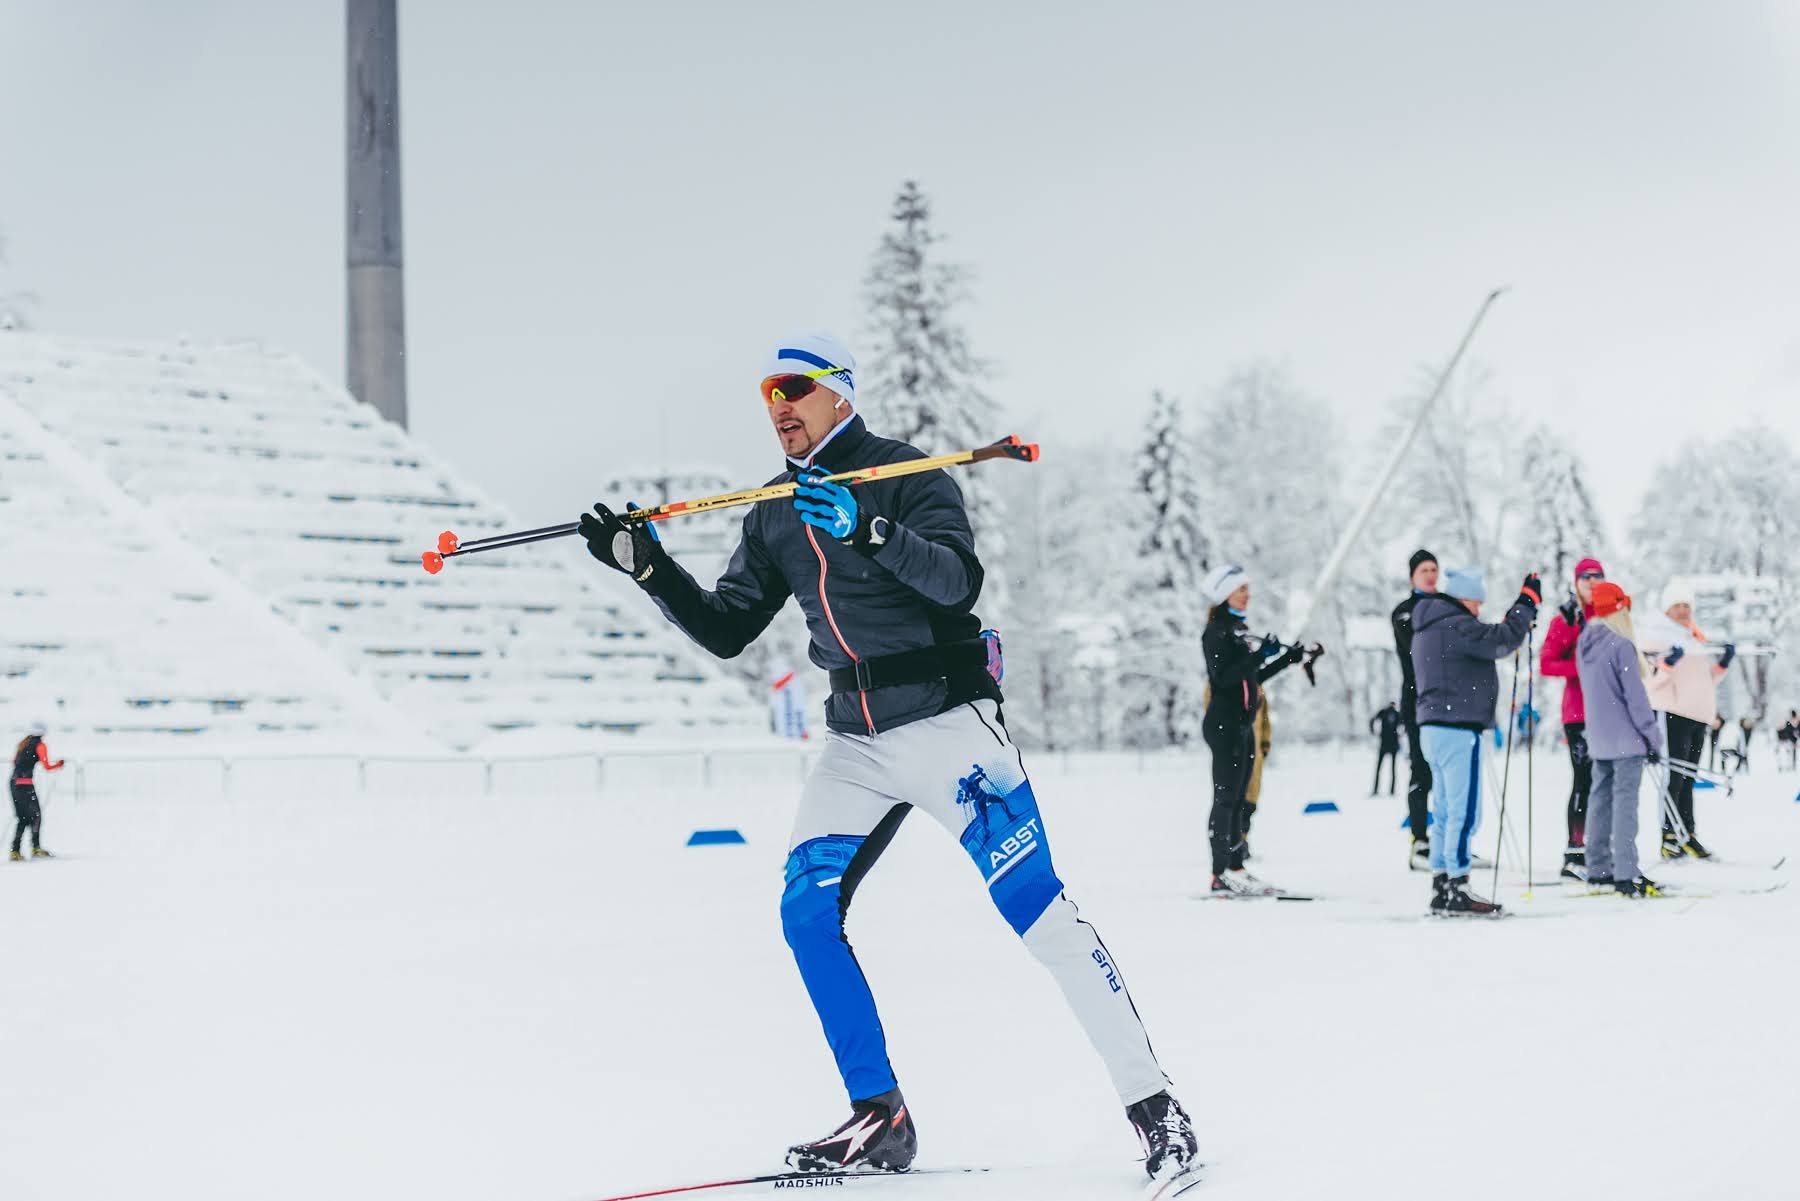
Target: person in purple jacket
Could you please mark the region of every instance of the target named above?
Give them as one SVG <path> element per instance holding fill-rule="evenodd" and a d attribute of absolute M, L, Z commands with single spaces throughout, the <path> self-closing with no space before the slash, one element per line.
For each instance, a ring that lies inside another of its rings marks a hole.
<path fill-rule="evenodd" d="M 1644 679 L 1646 668 L 1635 642 L 1628 595 L 1615 582 L 1603 581 L 1594 585 L 1592 619 L 1585 625 L 1576 643 L 1576 658 L 1586 711 L 1586 736 L 1594 768 L 1586 822 L 1587 881 L 1589 893 L 1614 892 L 1629 899 L 1661 895 L 1655 883 L 1640 873 L 1636 846 L 1639 790 L 1645 764 L 1661 761 L 1662 727 L 1651 707 Z"/>

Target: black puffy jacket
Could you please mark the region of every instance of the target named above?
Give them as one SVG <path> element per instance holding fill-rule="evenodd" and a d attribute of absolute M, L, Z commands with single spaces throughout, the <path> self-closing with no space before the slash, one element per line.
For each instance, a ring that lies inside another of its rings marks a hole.
<path fill-rule="evenodd" d="M 1210 691 L 1205 720 L 1218 727 L 1248 729 L 1261 702 L 1260 683 L 1302 659 L 1303 651 L 1297 647 L 1266 663 L 1252 646 L 1246 623 L 1222 604 L 1214 607 L 1202 636 L 1202 646 L 1207 668 Z"/>
<path fill-rule="evenodd" d="M 972 611 L 984 580 L 960 489 L 947 472 L 935 471 L 853 485 L 852 491 L 863 511 L 888 518 L 893 528 L 885 545 L 866 552 L 847 546 L 804 522 L 788 500 L 758 504 L 745 515 L 740 543 L 712 591 L 701 588 L 685 570 L 666 558 L 642 585 L 666 616 L 706 650 L 724 659 L 737 655 L 764 631 L 791 594 L 800 605 L 811 636 L 809 659 L 826 670 L 848 667 L 861 659 L 976 637 L 981 625 Z M 998 687 L 985 671 L 974 669 L 937 682 L 831 694 L 825 705 L 829 728 L 870 735 L 928 717 L 978 695 L 999 699 Z M 833 472 L 927 457 L 909 444 L 871 435 L 857 415 L 813 455 L 813 464 Z M 792 480 L 792 468 L 769 482 Z"/>

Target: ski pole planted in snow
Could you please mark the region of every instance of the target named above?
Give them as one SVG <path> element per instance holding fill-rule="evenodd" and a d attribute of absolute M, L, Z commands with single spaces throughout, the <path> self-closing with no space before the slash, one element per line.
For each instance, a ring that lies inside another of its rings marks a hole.
<path fill-rule="evenodd" d="M 995 460 L 1033 463 L 1041 456 L 1038 443 L 1025 443 L 1016 434 L 983 447 L 936 456 L 859 468 L 819 478 L 816 482 L 834 482 L 850 485 Z M 628 510 L 617 515 L 626 523 L 650 522 L 791 497 L 799 484 L 792 481 L 689 500 L 671 502 L 650 508 Z M 436 550 L 422 554 L 423 568 L 432 575 L 442 570 L 445 560 L 462 555 L 505 549 L 578 533 L 579 522 L 568 523 L 462 541 L 451 530 L 440 533 Z"/>

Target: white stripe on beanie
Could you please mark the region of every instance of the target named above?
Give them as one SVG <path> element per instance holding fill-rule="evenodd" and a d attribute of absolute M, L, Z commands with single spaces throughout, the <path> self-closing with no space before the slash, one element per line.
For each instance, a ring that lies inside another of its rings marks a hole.
<path fill-rule="evenodd" d="M 848 349 L 831 334 L 823 331 L 810 331 L 790 335 L 779 342 L 766 361 L 762 378 L 788 374 L 803 374 L 811 376 L 846 400 L 854 401 L 854 375 L 855 361 Z"/>

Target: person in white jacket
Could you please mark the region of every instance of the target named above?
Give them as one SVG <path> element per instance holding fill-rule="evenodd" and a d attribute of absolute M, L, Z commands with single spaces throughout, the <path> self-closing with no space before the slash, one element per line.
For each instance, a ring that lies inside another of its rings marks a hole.
<path fill-rule="evenodd" d="M 1661 857 L 1665 860 L 1713 857 L 1697 837 L 1693 800 L 1695 771 L 1709 730 L 1717 717 L 1716 689 L 1735 656 L 1735 646 L 1712 647 L 1694 620 L 1694 597 L 1679 579 L 1665 588 L 1662 599 L 1665 620 L 1645 622 L 1638 630 L 1638 647 L 1653 659 L 1653 672 L 1646 686 L 1653 709 L 1664 715 L 1669 763 L 1664 797 Z"/>

